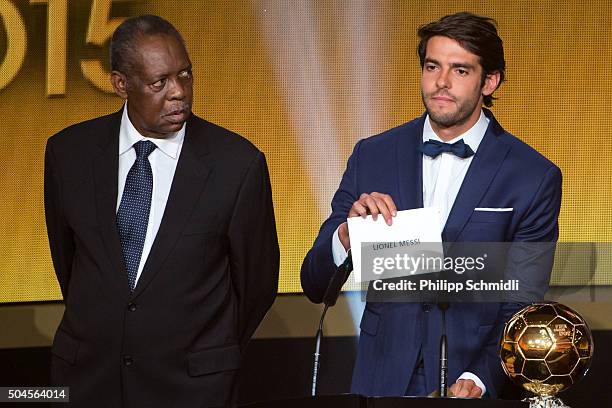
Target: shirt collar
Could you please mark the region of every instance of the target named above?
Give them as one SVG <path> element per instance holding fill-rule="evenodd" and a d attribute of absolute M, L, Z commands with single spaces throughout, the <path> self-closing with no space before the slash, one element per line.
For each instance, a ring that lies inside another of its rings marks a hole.
<path fill-rule="evenodd" d="M 170 134 L 166 137 L 162 139 L 158 138 L 150 138 L 142 136 L 133 125 L 128 116 L 127 100 L 124 105 L 120 128 L 119 141 L 119 155 L 121 155 L 128 151 L 136 143 L 142 140 L 148 140 L 154 143 L 161 152 L 173 159 L 177 159 L 179 151 L 184 139 L 185 133 L 186 123 L 182 126 L 180 130 L 174 133 Z"/>
<path fill-rule="evenodd" d="M 480 116 L 477 122 L 468 130 L 464 133 L 445 143 L 453 144 L 461 139 L 475 152 L 476 152 L 486 132 L 490 120 L 486 116 L 482 110 L 481 111 Z M 428 114 L 424 123 L 423 132 L 423 141 L 432 140 L 442 141 L 432 128 Z"/>

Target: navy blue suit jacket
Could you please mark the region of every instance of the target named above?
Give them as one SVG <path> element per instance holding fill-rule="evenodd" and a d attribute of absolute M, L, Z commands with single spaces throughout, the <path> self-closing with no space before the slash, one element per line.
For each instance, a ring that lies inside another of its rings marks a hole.
<path fill-rule="evenodd" d="M 558 237 L 558 217 L 561 199 L 561 173 L 559 168 L 529 146 L 504 130 L 486 108 L 485 113 L 490 120 L 486 133 L 472 161 L 443 230 L 442 237 L 445 242 L 555 242 Z M 320 302 L 335 267 L 332 255 L 332 236 L 339 225 L 344 222 L 353 203 L 363 193 L 379 192 L 389 194 L 400 210 L 422 208 L 422 134 L 425 115 L 408 123 L 358 142 L 351 156 L 339 187 L 332 200 L 332 213 L 322 226 L 312 248 L 305 258 L 301 272 L 302 287 L 311 301 Z M 439 341 L 442 327 L 441 312 L 430 304 L 410 303 L 380 303 L 368 302 L 360 324 L 361 331 L 357 357 L 353 373 L 352 392 L 368 395 L 404 395 L 421 352 L 424 360 L 427 393 L 438 389 Z M 453 303 L 446 313 L 446 329 L 449 341 L 449 384 L 454 383 L 464 370 L 474 373 L 483 381 L 490 396 L 496 397 L 504 378 L 499 357 L 499 340 L 504 324 L 522 305 L 507 303 Z M 510 267 L 518 274 L 528 275 L 538 268 L 552 269 L 552 255 L 538 258 L 514 253 Z M 533 280 L 533 286 L 525 289 L 534 296 L 543 296 L 549 276 Z M 473 211 L 478 208 L 513 208 L 512 212 L 491 212 Z"/>

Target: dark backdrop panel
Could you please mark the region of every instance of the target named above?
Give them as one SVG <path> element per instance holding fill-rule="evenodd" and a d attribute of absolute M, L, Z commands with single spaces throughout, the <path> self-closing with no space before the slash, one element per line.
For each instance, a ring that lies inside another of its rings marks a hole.
<path fill-rule="evenodd" d="M 309 338 L 282 338 L 280 339 L 254 339 L 249 345 L 239 379 L 240 385 L 240 401 L 244 403 L 306 396 L 310 395 L 314 340 Z M 607 347 L 612 341 L 612 331 L 594 331 L 593 335 L 596 347 L 594 360 L 586 378 L 571 389 L 559 395 L 564 402 L 573 408 L 592 407 L 612 407 L 612 396 L 609 391 L 611 383 L 609 369 L 612 365 L 612 348 Z M 43 386 L 48 384 L 50 348 L 39 348 L 7 349 L 0 350 L 0 386 Z M 357 339 L 353 337 L 334 337 L 324 339 L 321 351 L 321 361 L 319 383 L 319 390 L 321 394 L 345 393 L 349 391 L 352 368 L 357 346 Z M 523 397 L 522 392 L 509 383 L 502 395 L 507 399 L 519 399 Z M 37 408 L 43 408 L 43 404 L 37 403 L 30 406 Z M 30 404 L 20 403 L 18 408 L 27 408 Z"/>

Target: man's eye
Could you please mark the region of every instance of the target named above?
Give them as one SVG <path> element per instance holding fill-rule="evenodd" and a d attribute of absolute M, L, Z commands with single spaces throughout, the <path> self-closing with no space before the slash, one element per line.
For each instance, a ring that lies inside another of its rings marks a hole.
<path fill-rule="evenodd" d="M 186 70 L 179 73 L 179 77 L 182 79 L 190 79 L 192 75 L 192 72 L 190 70 Z"/>
<path fill-rule="evenodd" d="M 455 71 L 461 76 L 464 76 L 468 74 L 468 71 L 464 69 L 459 68 Z"/>
<path fill-rule="evenodd" d="M 436 66 L 434 65 L 426 65 L 425 68 L 427 71 L 434 71 L 436 68 Z"/>
<path fill-rule="evenodd" d="M 161 79 L 150 85 L 154 88 L 163 88 L 165 84 L 166 80 L 167 79 Z"/>

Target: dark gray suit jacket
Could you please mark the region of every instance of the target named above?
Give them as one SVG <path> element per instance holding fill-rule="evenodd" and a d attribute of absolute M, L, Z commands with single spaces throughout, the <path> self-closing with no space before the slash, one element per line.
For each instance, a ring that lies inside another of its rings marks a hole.
<path fill-rule="evenodd" d="M 185 139 L 160 227 L 134 293 L 130 294 L 116 223 L 119 130 L 122 111 L 72 126 L 49 138 L 45 161 L 45 207 L 48 233 L 53 262 L 66 307 L 52 346 L 52 384 L 70 386 L 71 406 L 102 407 L 199 407 L 226 406 L 231 399 L 238 368 L 247 343 L 273 301 L 277 291 L 279 253 L 268 171 L 264 155 L 248 141 L 238 135 L 192 115 L 187 122 Z"/>

